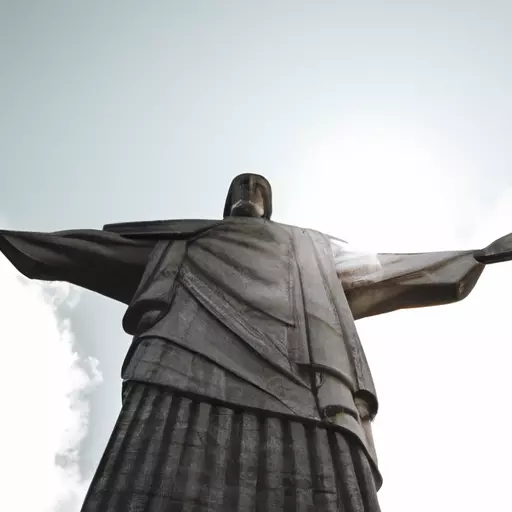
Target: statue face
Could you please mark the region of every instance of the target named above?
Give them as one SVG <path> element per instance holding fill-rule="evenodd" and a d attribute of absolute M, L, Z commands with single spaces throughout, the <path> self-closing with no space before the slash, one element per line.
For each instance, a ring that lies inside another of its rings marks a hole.
<path fill-rule="evenodd" d="M 269 183 L 264 177 L 254 174 L 242 174 L 234 179 L 231 185 L 226 204 L 224 216 L 236 216 L 264 218 L 270 218 L 271 210 L 271 188 Z"/>

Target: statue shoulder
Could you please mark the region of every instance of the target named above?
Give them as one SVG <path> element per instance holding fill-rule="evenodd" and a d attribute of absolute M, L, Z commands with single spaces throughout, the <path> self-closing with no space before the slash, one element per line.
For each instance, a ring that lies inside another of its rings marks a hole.
<path fill-rule="evenodd" d="M 217 225 L 221 224 L 223 220 L 197 219 L 174 219 L 170 220 L 142 221 L 106 224 L 103 228 L 104 231 L 116 233 L 129 238 L 152 238 L 159 239 L 164 238 L 179 239 L 188 238 Z"/>

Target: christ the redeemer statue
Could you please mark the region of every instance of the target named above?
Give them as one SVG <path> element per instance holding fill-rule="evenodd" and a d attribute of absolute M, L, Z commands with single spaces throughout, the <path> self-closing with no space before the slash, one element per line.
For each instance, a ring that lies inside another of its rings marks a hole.
<path fill-rule="evenodd" d="M 106 225 L 102 230 L 80 230 L 51 233 L 0 231 L 0 249 L 21 273 L 32 279 L 66 281 L 127 304 L 122 327 L 134 338 L 122 368 L 123 387 L 121 412 L 85 499 L 82 512 L 253 511 L 378 512 L 377 490 L 382 485 L 370 426 L 378 410 L 376 390 L 353 320 L 401 309 L 447 304 L 464 299 L 472 290 L 486 264 L 512 259 L 512 235 L 508 235 L 482 250 L 400 254 L 362 254 L 353 252 L 345 243 L 317 231 L 271 222 L 271 185 L 262 176 L 247 174 L 235 178 L 229 190 L 222 220 L 177 220 Z"/>

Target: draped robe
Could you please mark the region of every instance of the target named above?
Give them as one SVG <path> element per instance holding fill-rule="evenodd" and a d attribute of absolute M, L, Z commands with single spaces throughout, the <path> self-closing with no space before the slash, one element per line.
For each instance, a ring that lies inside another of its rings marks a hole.
<path fill-rule="evenodd" d="M 129 305 L 122 326 L 135 337 L 123 367 L 123 380 L 156 384 L 229 404 L 317 421 L 329 421 L 360 444 L 371 464 L 377 488 L 381 485 L 370 423 L 377 413 L 377 396 L 353 320 L 401 309 L 447 304 L 467 297 L 485 267 L 473 258 L 473 251 L 453 251 L 407 254 L 368 254 L 353 252 L 346 244 L 316 232 L 255 218 L 228 218 L 222 221 L 165 221 L 109 225 L 102 230 L 80 230 L 45 233 L 0 231 L 0 250 L 22 274 L 33 279 L 67 281 Z M 196 354 L 203 356 L 198 367 Z"/>

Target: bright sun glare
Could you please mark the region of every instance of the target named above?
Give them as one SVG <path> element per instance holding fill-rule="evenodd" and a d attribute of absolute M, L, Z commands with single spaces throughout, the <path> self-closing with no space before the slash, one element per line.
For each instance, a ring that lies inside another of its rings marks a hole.
<path fill-rule="evenodd" d="M 322 138 L 307 149 L 302 168 L 302 191 L 310 197 L 314 194 L 317 214 L 325 230 L 358 246 L 383 251 L 408 251 L 442 249 L 461 241 L 460 231 L 469 217 L 471 193 L 471 182 L 465 175 L 465 164 L 461 156 L 451 152 L 424 129 L 388 126 L 385 130 L 367 123 L 363 125 L 347 125 Z M 311 220 L 300 219 L 310 225 Z"/>

